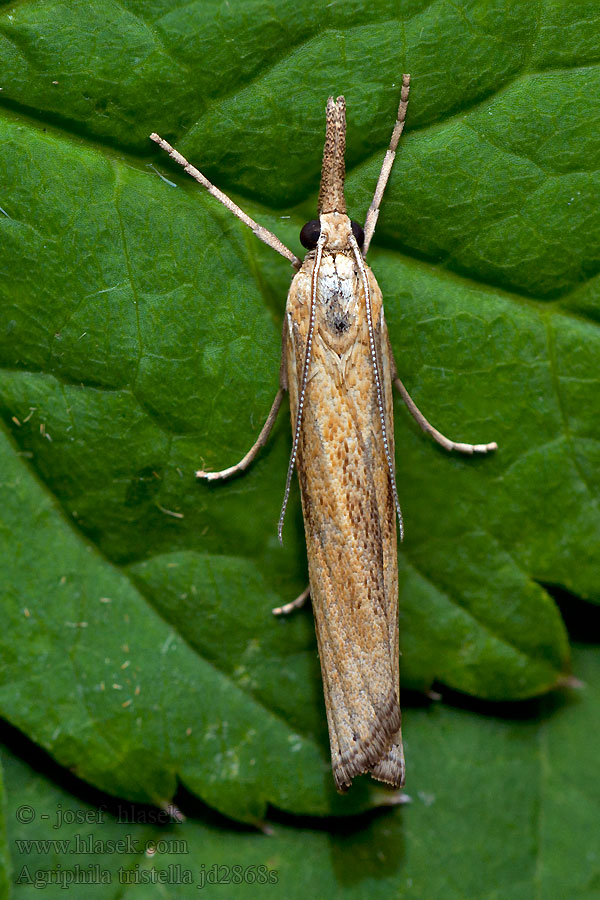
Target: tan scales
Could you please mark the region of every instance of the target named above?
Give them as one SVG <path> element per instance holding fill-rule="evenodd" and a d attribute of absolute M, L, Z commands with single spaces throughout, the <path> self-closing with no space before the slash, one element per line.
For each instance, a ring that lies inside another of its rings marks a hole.
<path fill-rule="evenodd" d="M 265 425 L 253 447 L 239 463 L 219 472 L 196 472 L 200 479 L 219 480 L 245 470 L 267 439 L 285 391 L 289 389 L 293 442 L 279 530 L 280 537 L 294 467 L 298 470 L 308 556 L 309 588 L 298 599 L 273 612 L 288 612 L 301 605 L 310 592 L 314 614 L 330 739 L 333 775 L 339 791 L 347 790 L 355 776 L 366 773 L 399 789 L 405 783 L 399 694 L 397 519 L 403 528 L 395 481 L 392 388 L 394 383 L 420 426 L 445 448 L 471 454 L 496 450 L 496 443 L 472 445 L 451 441 L 431 426 L 416 407 L 397 376 L 386 328 L 381 291 L 365 260 L 405 119 L 410 78 L 405 74 L 397 120 L 363 231 L 347 217 L 344 195 L 345 98 L 329 99 L 319 202 L 319 217 L 302 228 L 301 241 L 310 249 L 302 263 L 277 238 L 246 215 L 157 134 L 151 137 L 264 241 L 292 262 L 297 270 L 288 295 L 284 324 L 280 387 Z"/>

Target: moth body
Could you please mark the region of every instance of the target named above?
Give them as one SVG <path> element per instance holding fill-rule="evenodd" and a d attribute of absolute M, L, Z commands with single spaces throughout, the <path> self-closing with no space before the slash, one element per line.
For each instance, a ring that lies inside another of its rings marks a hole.
<path fill-rule="evenodd" d="M 497 444 L 467 444 L 449 440 L 425 419 L 398 378 L 388 337 L 381 293 L 373 274 L 364 261 L 379 213 L 379 205 L 390 173 L 406 115 L 410 78 L 404 74 L 397 120 L 363 229 L 348 218 L 344 196 L 345 98 L 329 99 L 317 218 L 304 225 L 299 238 L 308 251 L 303 263 L 273 234 L 253 220 L 155 132 L 150 137 L 262 240 L 291 262 L 297 271 L 288 293 L 284 326 L 280 385 L 266 422 L 251 450 L 236 464 L 217 472 L 197 471 L 197 477 L 213 482 L 244 472 L 266 441 L 278 413 L 285 390 L 289 390 L 293 440 L 279 528 L 279 539 L 294 469 L 298 469 L 307 548 L 310 588 L 294 601 L 274 610 L 278 614 L 297 608 L 311 593 L 330 739 L 333 774 L 339 791 L 348 790 L 354 777 L 364 772 L 399 789 L 404 783 L 404 762 L 400 725 L 398 623 L 397 520 L 402 538 L 402 521 L 395 478 L 392 385 L 396 386 L 413 418 L 445 449 L 471 455 L 496 450 Z"/>
<path fill-rule="evenodd" d="M 306 388 L 297 459 L 309 565 L 310 594 L 314 613 L 330 738 L 333 773 L 338 789 L 346 791 L 355 775 L 367 772 L 398 787 L 403 784 L 404 774 L 400 726 L 397 607 L 398 591 L 396 509 L 385 453 L 374 378 L 362 276 L 349 244 L 340 236 L 351 228 L 348 216 L 321 216 L 321 234 L 332 219 L 334 240 L 326 240 L 316 280 L 312 355 Z M 311 296 L 316 254 L 311 250 L 293 281 L 287 299 L 287 336 L 285 353 L 292 425 L 296 424 L 310 322 Z M 376 340 L 380 361 L 386 425 L 393 455 L 392 386 L 390 363 L 382 349 L 388 347 L 381 293 L 371 271 L 365 266 L 369 285 Z"/>

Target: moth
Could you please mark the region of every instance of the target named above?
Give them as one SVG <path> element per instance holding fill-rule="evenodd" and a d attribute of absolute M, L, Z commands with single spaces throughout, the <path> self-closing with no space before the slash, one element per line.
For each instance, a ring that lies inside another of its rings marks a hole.
<path fill-rule="evenodd" d="M 273 612 L 288 612 L 302 604 L 310 594 L 314 614 L 330 740 L 333 777 L 340 793 L 350 788 L 354 777 L 365 773 L 398 789 L 405 781 L 399 689 L 397 530 L 404 537 L 394 466 L 393 384 L 420 427 L 447 450 L 471 454 L 496 450 L 496 443 L 470 444 L 454 442 L 432 427 L 415 405 L 399 379 L 387 331 L 380 288 L 365 260 L 406 117 L 410 78 L 404 74 L 397 120 L 363 229 L 348 217 L 344 198 L 346 121 L 344 97 L 327 100 L 326 129 L 317 217 L 303 226 L 299 239 L 308 252 L 301 262 L 277 237 L 250 218 L 156 133 L 150 136 L 180 165 L 269 245 L 289 260 L 296 270 L 288 295 L 283 327 L 280 386 L 267 419 L 253 447 L 240 462 L 219 472 L 197 471 L 198 479 L 221 480 L 246 470 L 268 438 L 286 390 L 289 394 L 293 441 L 278 531 L 280 540 L 294 468 L 299 478 L 308 558 L 309 588 L 295 600 Z"/>

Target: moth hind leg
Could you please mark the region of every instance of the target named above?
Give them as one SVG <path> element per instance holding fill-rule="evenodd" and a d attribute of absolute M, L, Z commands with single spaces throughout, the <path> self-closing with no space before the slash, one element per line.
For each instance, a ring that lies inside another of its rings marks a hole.
<path fill-rule="evenodd" d="M 280 607 L 273 608 L 272 613 L 277 616 L 283 615 L 287 615 L 293 611 L 304 606 L 310 595 L 310 584 L 301 594 L 292 601 Z"/>

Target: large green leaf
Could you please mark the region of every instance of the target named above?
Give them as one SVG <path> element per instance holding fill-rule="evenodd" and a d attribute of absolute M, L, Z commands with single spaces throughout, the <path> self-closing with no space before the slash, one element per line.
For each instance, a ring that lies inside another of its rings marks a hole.
<path fill-rule="evenodd" d="M 26 2 L 0 7 L 1 246 L 0 403 L 6 430 L 2 437 L 2 714 L 81 776 L 113 794 L 160 803 L 172 797 L 177 777 L 209 803 L 241 820 L 261 818 L 268 802 L 298 813 L 355 812 L 381 797 L 363 784 L 342 801 L 333 794 L 313 629 L 308 612 L 276 623 L 269 610 L 302 591 L 307 576 L 298 496 L 293 494 L 281 550 L 275 532 L 290 442 L 285 415 L 252 471 L 227 485 L 197 485 L 192 472 L 234 463 L 254 440 L 277 386 L 279 335 L 290 269 L 160 155 L 146 136 L 157 129 L 299 254 L 298 229 L 315 210 L 326 95 L 344 91 L 348 105 L 348 203 L 355 219 L 365 214 L 394 119 L 402 70 L 414 75 L 407 127 L 370 256 L 383 293 L 400 374 L 420 407 L 439 428 L 459 440 L 499 441 L 494 459 L 450 458 L 424 437 L 399 403 L 396 434 L 398 475 L 407 535 L 399 556 L 403 684 L 424 690 L 435 681 L 485 699 L 518 699 L 549 691 L 569 670 L 566 629 L 544 585 L 559 585 L 588 600 L 600 600 L 598 559 L 600 434 L 599 339 L 598 16 L 593 4 L 548 2 L 543 15 L 522 0 L 493 3 L 376 3 L 366 18 L 363 3 L 313 4 L 131 2 Z"/>
<path fill-rule="evenodd" d="M 7 806 L 5 791 L 4 771 L 0 768 L 0 815 L 2 819 L 0 826 L 0 896 L 4 897 L 9 896 L 10 892 L 11 859 L 12 853 L 12 849 L 9 845 L 9 838 L 7 825 L 9 820 L 9 812 Z"/>
<path fill-rule="evenodd" d="M 600 737 L 600 661 L 595 648 L 578 648 L 574 663 L 589 683 L 577 698 L 558 697 L 528 704 L 525 709 L 506 707 L 502 718 L 444 706 L 408 711 L 409 753 L 415 790 L 411 804 L 344 823 L 334 819 L 313 830 L 311 820 L 273 820 L 270 835 L 232 828 L 215 817 L 192 818 L 181 824 L 155 826 L 157 811 L 120 804 L 82 791 L 71 777 L 61 789 L 45 777 L 37 759 L 33 769 L 2 751 L 8 786 L 8 831 L 13 861 L 14 898 L 21 900 L 40 896 L 33 883 L 68 877 L 77 866 L 97 879 L 94 886 L 71 884 L 72 896 L 101 896 L 109 900 L 127 898 L 197 897 L 201 874 L 226 883 L 205 886 L 201 896 L 229 898 L 269 898 L 323 897 L 348 900 L 422 898 L 426 900 L 480 900 L 484 897 L 506 900 L 595 900 L 600 886 L 600 859 L 595 838 L 600 810 L 600 792 L 597 775 L 597 748 Z M 59 883 L 44 887 L 45 898 L 65 897 Z M 261 873 L 267 884 L 250 883 Z M 150 856 L 143 853 L 147 845 L 158 849 Z M 155 882 L 161 872 L 167 883 Z"/>

